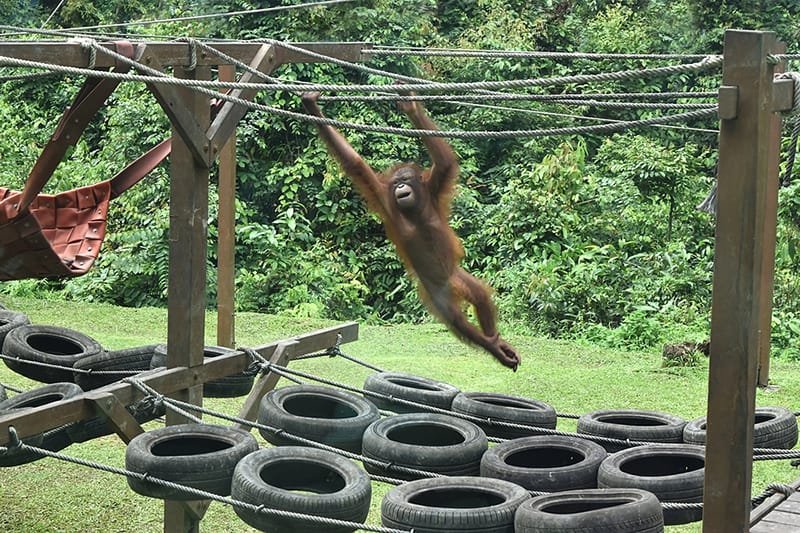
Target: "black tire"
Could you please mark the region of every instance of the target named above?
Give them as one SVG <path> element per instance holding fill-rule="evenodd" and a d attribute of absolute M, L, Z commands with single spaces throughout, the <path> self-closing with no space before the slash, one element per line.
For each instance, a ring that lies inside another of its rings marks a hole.
<path fill-rule="evenodd" d="M 155 346 L 153 355 L 151 359 L 150 366 L 151 370 L 162 367 L 166 367 L 167 349 L 167 345 L 162 343 Z"/>
<path fill-rule="evenodd" d="M 329 451 L 305 447 L 286 446 L 262 449 L 243 458 L 236 467 L 233 476 L 231 495 L 233 499 L 265 508 L 324 517 L 351 522 L 363 523 L 369 512 L 371 497 L 371 483 L 368 475 L 352 461 Z M 300 533 L 343 533 L 355 531 L 354 527 L 307 522 L 299 518 L 288 518 L 234 506 L 234 510 L 239 517 L 250 526 L 264 531 Z"/>
<path fill-rule="evenodd" d="M 391 466 L 398 466 L 454 476 L 473 475 L 478 476 L 481 458 L 488 448 L 488 441 L 484 432 L 476 424 L 447 415 L 431 413 L 409 413 L 384 418 L 373 423 L 365 431 L 362 443 L 362 454 L 366 457 L 386 464 L 376 465 L 368 461 L 364 462 L 367 472 L 403 479 L 414 479 L 420 476 L 398 470 Z"/>
<path fill-rule="evenodd" d="M 606 449 L 596 443 L 580 438 L 565 436 L 535 436 L 513 439 L 489 448 L 482 458 L 480 465 L 480 476 L 501 479 L 515 483 L 529 490 L 553 492 L 575 489 L 592 488 L 597 487 L 597 473 L 600 465 L 607 455 Z"/>
<path fill-rule="evenodd" d="M 411 401 L 442 409 L 449 410 L 453 400 L 460 391 L 452 385 L 423 377 L 400 373 L 383 372 L 368 375 L 363 386 L 364 390 L 375 394 L 365 394 L 365 396 L 379 408 L 399 413 L 426 412 L 425 408 L 406 405 L 391 400 L 390 398 L 397 398 Z"/>
<path fill-rule="evenodd" d="M 638 489 L 584 489 L 544 495 L 532 498 L 521 504 L 515 516 L 515 533 L 662 533 L 664 529 L 664 520 L 661 506 L 656 496 L 649 492 Z"/>
<path fill-rule="evenodd" d="M 780 407 L 755 407 L 754 448 L 785 449 L 791 449 L 798 443 L 798 426 L 796 416 L 790 410 Z M 684 442 L 692 444 L 705 445 L 706 441 L 706 417 L 701 417 L 688 422 L 684 429 L 683 436 Z"/>
<path fill-rule="evenodd" d="M 486 423 L 477 423 L 489 436 L 510 439 L 540 434 L 534 429 L 504 427 L 493 424 L 488 421 L 498 421 L 538 427 L 549 429 L 555 429 L 557 422 L 557 416 L 554 408 L 545 402 L 525 397 L 494 393 L 474 392 L 461 392 L 453 399 L 451 407 L 452 411 L 488 420 Z"/>
<path fill-rule="evenodd" d="M 4 359 L 7 366 L 12 370 L 28 378 L 45 383 L 73 382 L 72 366 L 81 358 L 99 354 L 102 350 L 100 343 L 85 334 L 69 329 L 56 326 L 34 325 L 24 325 L 15 328 L 6 335 L 2 350 L 5 355 L 18 358 L 13 360 Z M 42 363 L 56 367 L 42 366 L 35 363 Z"/>
<path fill-rule="evenodd" d="M 79 359 L 73 366 L 75 370 L 111 372 L 120 372 L 115 374 L 74 372 L 74 380 L 85 392 L 113 383 L 131 375 L 131 372 L 139 372 L 149 370 L 151 361 L 156 345 L 146 345 L 121 350 L 105 351 Z"/>
<path fill-rule="evenodd" d="M 230 427 L 204 424 L 182 424 L 168 426 L 143 433 L 133 438 L 127 446 L 125 457 L 126 469 L 135 472 L 223 496 L 230 495 L 233 471 L 237 463 L 247 455 L 258 449 L 257 441 L 250 433 Z M 139 494 L 156 498 L 175 500 L 194 500 L 199 498 L 179 489 L 166 487 L 134 477 L 127 477 L 130 488 Z"/>
<path fill-rule="evenodd" d="M 22 313 L 7 310 L 4 308 L 0 308 L 0 345 L 1 347 L 6 336 L 9 332 L 17 327 L 30 324 L 28 316 Z"/>
<path fill-rule="evenodd" d="M 241 373 L 216 379 L 205 383 L 203 391 L 203 397 L 215 397 L 219 398 L 244 396 L 248 394 L 252 388 L 255 376 Z M 167 344 L 158 344 L 155 348 L 150 364 L 151 369 L 162 367 L 166 367 L 167 357 Z M 204 347 L 204 358 L 211 358 L 230 353 L 233 349 L 224 347 L 208 345 Z"/>
<path fill-rule="evenodd" d="M 33 407 L 37 407 L 75 397 L 84 393 L 75 383 L 54 383 L 24 392 L 0 402 L 0 414 L 4 414 Z M 23 443 L 51 451 L 59 451 L 69 446 L 73 442 L 68 433 L 70 425 L 64 425 L 40 434 L 23 439 Z M 14 466 L 29 463 L 40 459 L 44 456 L 28 450 L 16 449 L 0 455 L 0 466 Z"/>
<path fill-rule="evenodd" d="M 661 502 L 686 503 L 698 503 L 703 501 L 703 487 L 705 460 L 703 447 L 684 444 L 656 444 L 632 448 L 610 455 L 600 466 L 598 473 L 598 487 L 603 488 L 637 488 L 651 492 L 656 495 Z M 682 524 L 702 520 L 702 509 L 664 509 L 664 524 L 669 525 Z"/>
<path fill-rule="evenodd" d="M 238 373 L 209 381 L 204 384 L 203 396 L 211 398 L 222 398 L 239 397 L 249 394 L 254 382 L 254 374 Z M 236 350 L 230 348 L 215 346 L 204 346 L 204 358 L 212 358 L 231 353 Z"/>
<path fill-rule="evenodd" d="M 4 401 L 8 398 L 6 388 L 0 382 L 0 402 Z"/>
<path fill-rule="evenodd" d="M 670 414 L 655 411 L 635 410 L 600 410 L 582 415 L 577 421 L 577 433 L 590 436 L 595 436 L 637 442 L 660 443 L 678 443 L 683 442 L 683 431 L 686 421 L 679 417 Z M 618 444 L 599 441 L 610 453 L 627 448 L 626 444 Z"/>
<path fill-rule="evenodd" d="M 514 533 L 514 515 L 520 505 L 530 497 L 528 491 L 515 484 L 497 479 L 485 479 L 463 476 L 421 479 L 409 482 L 391 489 L 384 497 L 381 504 L 381 520 L 384 527 L 406 530 L 412 529 L 416 533 L 449 533 L 455 531 L 467 531 L 471 533 Z"/>
<path fill-rule="evenodd" d="M 356 453 L 361 451 L 362 437 L 367 427 L 381 417 L 376 406 L 365 399 L 347 392 L 329 387 L 313 385 L 295 385 L 272 390 L 263 397 L 259 405 L 258 422 L 310 440 Z M 297 441 L 264 429 L 258 429 L 265 440 L 276 445 L 301 445 Z"/>

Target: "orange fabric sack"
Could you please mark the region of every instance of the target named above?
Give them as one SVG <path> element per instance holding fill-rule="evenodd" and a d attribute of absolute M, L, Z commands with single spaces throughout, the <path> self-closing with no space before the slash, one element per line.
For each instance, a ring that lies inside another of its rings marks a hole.
<path fill-rule="evenodd" d="M 54 134 L 48 142 L 30 174 L 22 191 L 15 191 L 0 186 L 0 281 L 33 278 L 54 278 L 73 277 L 86 273 L 97 257 L 106 232 L 106 224 L 109 202 L 141 179 L 161 162 L 171 151 L 171 139 L 165 140 L 111 179 L 95 184 L 55 194 L 41 194 L 42 189 L 66 153 L 69 146 L 74 144 L 91 119 L 120 82 L 106 78 L 89 78 L 85 83 L 63 115 Z M 117 52 L 133 58 L 133 46 L 128 42 L 117 42 Z M 115 66 L 115 72 L 126 72 L 131 66 L 123 64 Z"/>

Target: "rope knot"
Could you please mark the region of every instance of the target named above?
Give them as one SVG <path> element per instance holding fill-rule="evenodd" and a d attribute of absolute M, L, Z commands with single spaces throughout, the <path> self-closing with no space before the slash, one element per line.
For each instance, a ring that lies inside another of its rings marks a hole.
<path fill-rule="evenodd" d="M 768 488 L 774 491 L 782 494 L 787 497 L 791 496 L 796 491 L 790 486 L 786 484 L 780 483 L 772 483 L 768 485 Z"/>
<path fill-rule="evenodd" d="M 94 69 L 96 61 L 96 56 L 97 42 L 93 39 L 82 37 L 76 37 L 70 38 L 67 42 L 79 44 L 81 48 L 85 49 L 89 51 L 88 69 Z"/>

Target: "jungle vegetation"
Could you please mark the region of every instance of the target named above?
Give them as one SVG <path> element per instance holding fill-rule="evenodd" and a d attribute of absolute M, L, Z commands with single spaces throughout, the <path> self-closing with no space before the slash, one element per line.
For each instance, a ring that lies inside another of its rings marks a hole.
<path fill-rule="evenodd" d="M 492 284 L 505 326 L 538 335 L 587 339 L 609 346 L 644 348 L 708 337 L 714 243 L 714 218 L 696 209 L 715 184 L 718 121 L 714 117 L 666 127 L 638 128 L 612 134 L 577 134 L 525 138 L 452 140 L 463 166 L 451 220 L 466 249 L 465 268 Z M 122 34 L 134 39 L 194 38 L 209 40 L 363 41 L 387 47 L 647 54 L 720 54 L 725 28 L 774 30 L 791 52 L 800 53 L 799 6 L 795 0 L 363 0 L 315 7 L 142 25 L 134 22 L 291 5 L 296 0 L 65 1 L 56 12 L 57 0 L 0 0 L 5 39 L 64 38 L 16 31 L 11 26 L 54 30 L 124 23 L 128 25 L 87 31 L 101 39 Z M 349 182 L 329 158 L 310 124 L 255 111 L 248 113 L 237 130 L 238 184 L 236 210 L 236 309 L 305 317 L 399 323 L 429 320 L 376 218 L 368 214 Z M 0 284 L 0 294 L 141 306 L 167 305 L 169 198 L 168 167 L 164 166 L 113 203 L 108 235 L 98 262 L 89 275 L 64 281 L 22 280 Z M 123 83 L 49 183 L 50 193 L 105 179 L 170 133 L 168 121 L 143 85 Z M 0 88 L 0 175 L 4 187 L 20 188 L 32 164 L 82 80 L 76 75 L 5 81 Z M 646 68 L 671 63 L 653 59 L 423 57 L 376 54 L 368 66 L 405 75 L 450 82 L 539 78 Z M 618 109 L 524 101 L 474 104 L 431 102 L 427 107 L 443 129 L 478 130 L 540 129 L 595 123 L 576 116 L 629 120 L 653 116 L 653 109 Z M 781 358 L 800 359 L 800 178 L 780 189 L 772 353 Z M 696 76 L 684 74 L 559 88 L 565 92 L 651 92 L 717 91 L 719 71 Z M 416 138 L 345 130 L 354 147 L 377 169 L 402 159 L 424 161 L 424 148 Z M 386 84 L 389 78 L 328 64 L 287 65 L 275 74 L 284 79 L 329 84 Z M 329 117 L 378 125 L 407 126 L 392 102 L 334 101 L 322 104 Z M 212 177 L 208 274 L 208 306 L 215 306 L 216 260 L 216 168 Z M 256 102 L 299 111 L 297 94 L 264 90 Z M 782 150 L 788 152 L 791 122 L 786 120 Z M 19 72 L 2 67 L 0 76 Z"/>

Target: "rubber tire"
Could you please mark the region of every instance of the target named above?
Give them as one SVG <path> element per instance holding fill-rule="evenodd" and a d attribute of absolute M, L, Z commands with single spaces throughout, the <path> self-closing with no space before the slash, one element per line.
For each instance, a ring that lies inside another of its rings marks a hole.
<path fill-rule="evenodd" d="M 464 476 L 422 479 L 408 482 L 393 488 L 383 498 L 381 504 L 381 520 L 384 527 L 405 530 L 413 529 L 414 533 L 448 533 L 456 531 L 467 531 L 471 533 L 513 533 L 515 512 L 522 503 L 530 498 L 528 491 L 513 483 L 497 479 L 486 479 Z"/>
<path fill-rule="evenodd" d="M 0 415 L 57 402 L 82 395 L 83 391 L 75 383 L 54 383 L 24 392 L 0 402 Z M 64 449 L 73 443 L 68 432 L 71 425 L 67 424 L 50 430 L 40 434 L 23 439 L 23 443 L 55 452 Z M 0 456 L 0 466 L 14 466 L 29 463 L 45 457 L 32 451 L 17 449 Z"/>
<path fill-rule="evenodd" d="M 490 447 L 480 461 L 480 476 L 501 479 L 515 483 L 529 490 L 551 492 L 597 487 L 597 473 L 600 465 L 607 456 L 606 450 L 598 444 L 581 438 L 566 436 L 534 436 L 515 439 Z"/>
<path fill-rule="evenodd" d="M 28 316 L 23 313 L 11 311 L 2 308 L 0 311 L 0 345 L 1 347 L 6 336 L 9 332 L 17 327 L 30 324 Z"/>
<path fill-rule="evenodd" d="M 363 434 L 368 426 L 381 418 L 377 407 L 366 399 L 347 392 L 329 387 L 313 385 L 296 385 L 275 389 L 265 394 L 259 405 L 258 422 L 313 441 L 356 453 L 360 453 Z M 266 441 L 276 445 L 301 445 L 297 441 L 260 428 L 259 432 Z"/>
<path fill-rule="evenodd" d="M 160 428 L 137 435 L 128 444 L 125 456 L 126 469 L 222 496 L 230 495 L 233 472 L 236 465 L 241 459 L 258 449 L 258 443 L 250 433 L 230 427 L 205 424 L 179 424 Z M 128 476 L 128 486 L 139 494 L 156 498 L 172 500 L 196 500 L 200 498 L 182 490 L 163 486 Z"/>
<path fill-rule="evenodd" d="M 360 523 L 364 522 L 369 512 L 372 488 L 369 476 L 354 462 L 329 451 L 306 447 L 285 446 L 274 448 L 266 448 L 250 454 L 241 460 L 234 470 L 231 495 L 234 500 L 274 509 Z M 234 505 L 234 511 L 247 524 L 260 530 L 278 533 L 343 533 L 357 530 L 349 527 L 323 524 L 254 511 Z"/>
<path fill-rule="evenodd" d="M 243 373 L 239 373 L 209 381 L 204 384 L 203 395 L 205 397 L 224 398 L 246 396 L 252 388 L 255 376 Z M 167 351 L 167 344 L 160 344 L 155 346 L 154 353 L 150 363 L 150 368 L 153 369 L 161 367 L 166 367 Z M 211 358 L 230 353 L 235 349 L 210 345 L 204 347 L 204 358 Z"/>
<path fill-rule="evenodd" d="M 755 407 L 754 448 L 791 449 L 798 443 L 798 428 L 797 419 L 793 412 L 783 407 Z M 706 417 L 701 417 L 688 422 L 684 428 L 683 437 L 684 442 L 692 444 L 705 445 L 706 441 Z"/>
<path fill-rule="evenodd" d="M 89 374 L 82 372 L 74 372 L 74 381 L 85 391 L 93 390 L 118 381 L 129 376 L 132 371 L 139 372 L 149 370 L 151 360 L 157 345 L 154 344 L 113 351 L 103 351 L 97 354 L 81 358 L 74 364 L 73 368 L 79 370 L 108 371 L 119 371 L 119 374 Z"/>
<path fill-rule="evenodd" d="M 598 488 L 636 488 L 652 492 L 661 502 L 690 503 L 703 502 L 703 489 L 705 458 L 705 447 L 683 444 L 658 444 L 635 447 L 612 454 L 601 464 L 598 473 Z M 669 525 L 682 524 L 702 520 L 702 509 L 664 509 L 664 524 Z"/>
<path fill-rule="evenodd" d="M 383 372 L 368 375 L 363 386 L 363 390 L 380 395 L 408 400 L 446 410 L 450 410 L 453 400 L 460 391 L 452 385 L 424 377 L 400 373 Z M 377 395 L 366 394 L 364 395 L 380 409 L 391 411 L 398 413 L 427 412 L 424 408 L 401 404 Z"/>
<path fill-rule="evenodd" d="M 226 376 L 204 383 L 203 396 L 210 398 L 228 398 L 248 395 L 254 384 L 254 374 L 238 373 L 228 376 Z M 204 358 L 212 358 L 231 353 L 236 350 L 232 348 L 208 345 L 204 347 Z"/>
<path fill-rule="evenodd" d="M 2 351 L 5 355 L 18 358 L 18 360 L 4 359 L 6 365 L 12 370 L 28 378 L 45 383 L 73 382 L 72 366 L 81 358 L 99 354 L 102 350 L 100 343 L 87 335 L 73 330 L 57 326 L 35 325 L 18 326 L 8 333 L 3 343 Z M 60 366 L 60 368 L 40 366 L 32 363 L 43 363 Z"/>
<path fill-rule="evenodd" d="M 473 423 L 447 415 L 431 413 L 407 413 L 384 418 L 373 423 L 365 431 L 362 443 L 362 456 L 389 464 L 385 466 L 364 462 L 366 470 L 371 473 L 402 479 L 414 479 L 419 476 L 393 469 L 390 465 L 395 465 L 452 476 L 479 475 L 481 457 L 488 448 L 488 440 L 483 430 Z"/>
<path fill-rule="evenodd" d="M 664 522 L 662 510 L 659 500 L 652 493 L 638 489 L 610 489 L 587 489 L 568 491 L 535 497 L 526 501 L 519 507 L 515 516 L 515 533 L 664 533 Z"/>
<path fill-rule="evenodd" d="M 686 421 L 679 417 L 666 413 L 656 411 L 636 410 L 599 410 L 580 416 L 577 423 L 577 433 L 584 435 L 651 443 L 678 443 L 683 442 L 683 431 Z M 598 442 L 610 452 L 615 452 L 627 448 L 627 445 L 602 442 Z"/>
<path fill-rule="evenodd" d="M 499 426 L 488 422 L 489 420 L 506 422 L 550 429 L 556 429 L 557 417 L 554 407 L 544 402 L 526 397 L 494 393 L 474 392 L 460 392 L 453 400 L 451 406 L 452 411 L 488 420 L 486 423 L 478 423 L 488 436 L 509 439 L 540 434 L 533 429 L 515 428 Z"/>

